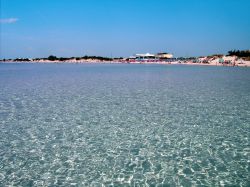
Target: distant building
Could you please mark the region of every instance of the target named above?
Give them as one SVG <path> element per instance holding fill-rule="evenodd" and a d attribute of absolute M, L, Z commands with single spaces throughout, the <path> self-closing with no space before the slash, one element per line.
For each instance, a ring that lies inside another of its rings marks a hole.
<path fill-rule="evenodd" d="M 173 58 L 173 54 L 167 53 L 157 53 L 156 56 L 157 57 L 161 59 L 166 59 Z"/>
<path fill-rule="evenodd" d="M 153 54 L 148 53 L 144 54 L 136 54 L 135 56 L 138 58 L 143 58 L 141 59 L 150 58 L 155 58 L 155 55 Z"/>
<path fill-rule="evenodd" d="M 168 61 L 172 59 L 173 59 L 173 55 L 168 53 L 160 53 L 154 54 L 146 53 L 143 53 L 139 54 L 135 54 L 134 56 L 130 56 L 127 60 L 127 61 L 132 62 L 144 63 L 149 62 L 155 62 Z"/>
<path fill-rule="evenodd" d="M 146 62 L 155 61 L 157 59 L 155 55 L 154 54 L 146 53 L 144 54 L 135 54 L 136 60 L 137 61 L 142 62 Z"/>

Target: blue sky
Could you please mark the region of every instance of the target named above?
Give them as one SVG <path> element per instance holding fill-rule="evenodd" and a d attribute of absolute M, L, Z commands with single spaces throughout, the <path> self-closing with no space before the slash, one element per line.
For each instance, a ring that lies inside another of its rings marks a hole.
<path fill-rule="evenodd" d="M 1 18 L 0 23 L 0 58 L 33 57 L 46 57 L 50 55 L 62 56 L 66 57 L 73 56 L 95 55 L 106 56 L 129 56 L 136 53 L 141 53 L 148 52 L 152 53 L 161 52 L 168 52 L 172 53 L 176 56 L 198 56 L 219 53 L 227 53 L 228 50 L 235 49 L 250 49 L 250 0 L 1 0 L 0 13 Z"/>

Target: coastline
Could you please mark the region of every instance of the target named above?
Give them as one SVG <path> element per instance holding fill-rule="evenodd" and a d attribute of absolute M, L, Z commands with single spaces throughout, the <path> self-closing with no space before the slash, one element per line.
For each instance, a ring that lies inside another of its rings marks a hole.
<path fill-rule="evenodd" d="M 133 62 L 121 61 L 101 61 L 97 60 L 79 61 L 75 61 L 77 60 L 71 61 L 54 61 L 46 60 L 43 60 L 39 61 L 0 61 L 0 64 L 150 64 L 169 65 L 182 65 L 201 66 L 217 66 L 236 67 L 250 67 L 250 61 L 235 61 L 235 63 L 234 64 L 230 64 L 214 63 L 215 62 L 209 63 L 195 63 L 191 61 L 186 62 L 182 61 L 174 61 L 170 62 L 160 61 L 151 61 L 143 62 L 137 61 Z"/>

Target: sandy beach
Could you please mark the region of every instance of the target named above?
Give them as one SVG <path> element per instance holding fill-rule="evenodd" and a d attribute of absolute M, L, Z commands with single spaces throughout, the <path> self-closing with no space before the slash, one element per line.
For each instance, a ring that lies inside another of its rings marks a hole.
<path fill-rule="evenodd" d="M 223 63 L 219 63 L 218 60 L 211 61 L 207 63 L 201 63 L 203 62 L 196 63 L 198 62 L 194 63 L 193 61 L 180 61 L 182 60 L 168 62 L 164 61 L 145 61 L 147 62 L 141 61 L 135 61 L 131 62 L 124 60 L 119 60 L 121 61 L 116 60 L 110 61 L 90 60 L 86 60 L 82 61 L 83 60 L 79 60 L 71 59 L 73 60 L 62 61 L 58 61 L 42 60 L 22 61 L 12 61 L 14 60 L 8 61 L 0 61 L 0 63 L 55 63 L 60 64 L 64 63 L 75 64 L 118 64 L 153 64 L 172 65 L 181 65 L 208 66 L 233 66 L 246 67 L 250 67 L 250 61 L 239 60 L 235 61 L 234 62 L 229 64 Z"/>

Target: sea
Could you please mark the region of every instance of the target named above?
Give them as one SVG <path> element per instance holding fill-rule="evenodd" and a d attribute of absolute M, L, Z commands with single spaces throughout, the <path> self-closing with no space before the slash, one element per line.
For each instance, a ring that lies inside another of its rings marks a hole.
<path fill-rule="evenodd" d="M 250 186 L 250 76 L 250 68 L 177 65 L 114 64 L 8 64 L 0 63 L 0 186 L 92 186 L 96 187 L 107 186 L 154 186 L 158 187 L 181 186 Z"/>

